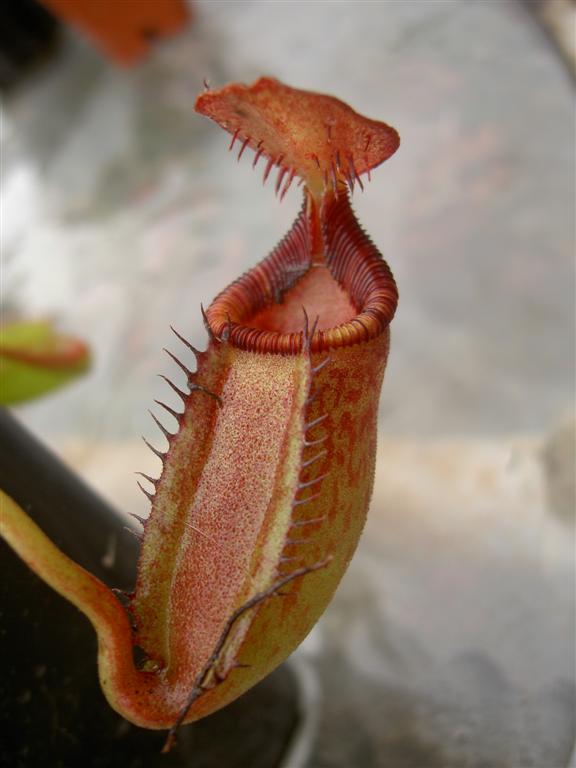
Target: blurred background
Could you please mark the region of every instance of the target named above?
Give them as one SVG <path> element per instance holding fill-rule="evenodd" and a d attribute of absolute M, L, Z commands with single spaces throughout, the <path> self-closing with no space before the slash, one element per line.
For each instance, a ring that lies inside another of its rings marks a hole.
<path fill-rule="evenodd" d="M 240 163 L 227 151 L 229 136 L 192 110 L 205 78 L 213 88 L 270 74 L 293 86 L 334 94 L 363 114 L 393 124 L 402 136 L 401 148 L 352 199 L 359 219 L 394 270 L 401 294 L 380 410 L 377 480 L 368 532 L 336 599 L 293 663 L 305 681 L 306 724 L 300 749 L 285 768 L 420 768 L 484 766 L 563 768 L 570 763 L 576 713 L 574 515 L 575 285 L 574 6 L 570 1 L 466 0 L 387 2 L 195 2 L 182 6 L 160 35 L 151 21 L 117 38 L 113 22 L 71 16 L 70 2 L 50 0 L 60 25 L 47 24 L 43 44 L 18 45 L 17 32 L 4 26 L 1 63 L 2 245 L 1 302 L 3 321 L 21 316 L 56 319 L 59 329 L 83 338 L 92 348 L 92 370 L 65 389 L 15 410 L 20 419 L 124 512 L 145 513 L 147 502 L 137 491 L 132 471 L 154 472 L 155 461 L 139 437 L 161 444 L 147 411 L 156 397 L 173 404 L 158 372 L 183 380 L 161 348 L 187 355 L 168 328 L 171 324 L 198 346 L 206 344 L 200 311 L 224 286 L 267 254 L 290 226 L 301 203 L 295 186 L 280 205 L 246 154 Z"/>

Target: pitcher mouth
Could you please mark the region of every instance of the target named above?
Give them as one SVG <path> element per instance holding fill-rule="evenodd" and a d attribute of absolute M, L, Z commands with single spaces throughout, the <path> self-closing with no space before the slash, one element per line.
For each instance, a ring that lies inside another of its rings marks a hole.
<path fill-rule="evenodd" d="M 312 353 L 361 343 L 377 337 L 389 326 L 396 309 L 399 294 L 390 268 L 357 222 L 346 194 L 343 190 L 339 195 L 326 200 L 319 213 L 311 210 L 308 199 L 290 231 L 269 256 L 234 282 L 216 297 L 206 313 L 210 329 L 217 338 L 225 337 L 234 347 L 253 352 L 286 355 L 298 355 L 303 347 L 304 312 L 317 326 L 309 347 Z M 320 237 L 313 236 L 317 228 Z"/>

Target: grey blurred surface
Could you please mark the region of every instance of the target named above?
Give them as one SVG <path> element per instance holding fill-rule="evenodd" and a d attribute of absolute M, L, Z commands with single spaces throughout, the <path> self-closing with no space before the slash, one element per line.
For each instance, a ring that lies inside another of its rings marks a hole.
<path fill-rule="evenodd" d="M 314 661 L 324 693 L 320 729 L 310 765 L 315 768 L 354 766 L 361 768 L 560 768 L 568 765 L 573 747 L 576 700 L 574 681 L 574 529 L 551 518 L 546 505 L 546 476 L 540 462 L 542 443 L 532 440 L 445 440 L 427 443 L 384 439 L 380 448 L 374 502 L 360 552 L 319 628 L 316 648 L 302 648 Z"/>
<path fill-rule="evenodd" d="M 379 482 L 402 479 L 396 496 L 376 495 L 370 533 L 320 630 L 312 659 L 326 699 L 311 768 L 458 768 L 466 766 L 558 768 L 567 764 L 574 728 L 574 505 L 572 416 L 574 405 L 574 100 L 569 76 L 549 43 L 520 2 L 423 1 L 419 2 L 198 2 L 194 27 L 156 50 L 137 70 L 114 69 L 83 41 L 71 36 L 60 56 L 2 105 L 2 301 L 29 313 L 57 315 L 62 328 L 82 335 L 94 348 L 92 373 L 63 392 L 17 410 L 21 418 L 115 500 L 119 481 L 131 486 L 130 470 L 146 468 L 145 449 L 134 448 L 136 435 L 156 436 L 145 411 L 156 397 L 171 398 L 156 373 L 180 374 L 159 350 L 178 347 L 168 327 L 172 324 L 199 346 L 205 341 L 199 306 L 269 251 L 291 224 L 301 200 L 294 188 L 281 206 L 246 157 L 238 164 L 226 150 L 229 140 L 218 128 L 193 113 L 193 102 L 205 76 L 212 86 L 271 74 L 295 86 L 332 93 L 367 115 L 393 124 L 403 137 L 399 153 L 374 173 L 365 193 L 353 195 L 358 216 L 395 271 L 401 295 L 382 401 L 380 429 L 398 449 L 379 459 Z M 479 443 L 486 448 L 488 472 L 501 473 L 499 484 L 455 490 L 475 470 Z M 511 436 L 531 446 L 527 475 L 515 481 Z M 415 495 L 409 506 L 398 501 L 403 487 Z M 418 451 L 432 450 L 432 470 Z M 442 536 L 435 536 L 435 520 L 445 521 Z M 452 452 L 445 453 L 443 440 L 455 440 Z"/>
<path fill-rule="evenodd" d="M 83 42 L 74 39 L 62 55 L 3 108 L 3 204 L 4 290 L 32 311 L 56 314 L 94 344 L 96 364 L 93 376 L 60 397 L 22 410 L 23 416 L 46 436 L 80 430 L 97 440 L 147 430 L 143 406 L 164 390 L 153 375 L 170 367 L 158 360 L 158 351 L 172 341 L 168 324 L 203 342 L 199 305 L 269 251 L 289 226 L 301 201 L 296 188 L 280 206 L 247 157 L 237 165 L 222 131 L 192 111 L 204 77 L 214 86 L 233 80 L 248 81 L 268 72 L 294 85 L 334 93 L 365 114 L 386 120 L 400 130 L 403 144 L 397 155 L 376 171 L 365 194 L 355 193 L 355 206 L 363 224 L 389 260 L 402 291 L 382 408 L 387 434 L 489 434 L 547 429 L 574 400 L 573 99 L 569 79 L 558 57 L 522 6 L 512 2 L 423 2 L 402 3 L 198 3 L 196 24 L 133 71 L 116 70 Z M 51 415 L 62 402 L 58 421 Z"/>

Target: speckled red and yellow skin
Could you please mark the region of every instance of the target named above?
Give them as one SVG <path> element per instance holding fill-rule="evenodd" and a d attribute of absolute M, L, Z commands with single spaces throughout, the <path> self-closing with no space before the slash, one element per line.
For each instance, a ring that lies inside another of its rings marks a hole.
<path fill-rule="evenodd" d="M 204 716 L 227 704 L 265 676 L 299 645 L 328 604 L 356 548 L 364 523 L 373 485 L 378 400 L 389 346 L 389 325 L 396 309 L 397 291 L 390 269 L 357 223 L 349 203 L 348 188 L 398 148 L 398 134 L 387 125 L 363 118 L 334 98 L 296 90 L 264 77 L 251 87 L 235 85 L 199 96 L 197 109 L 223 125 L 237 139 L 267 160 L 265 177 L 276 164 L 280 194 L 295 174 L 304 180 L 304 204 L 292 229 L 268 257 L 224 290 L 205 313 L 209 342 L 206 352 L 196 352 L 197 370 L 189 374 L 176 434 L 171 435 L 160 478 L 154 481 L 151 515 L 145 523 L 136 589 L 126 607 L 103 585 L 59 552 L 12 501 L 4 497 L 3 536 L 38 574 L 85 613 L 98 631 L 100 680 L 108 700 L 125 718 L 142 727 L 171 729 Z M 143 651 L 144 660 L 137 669 L 132 658 L 135 644 Z"/>

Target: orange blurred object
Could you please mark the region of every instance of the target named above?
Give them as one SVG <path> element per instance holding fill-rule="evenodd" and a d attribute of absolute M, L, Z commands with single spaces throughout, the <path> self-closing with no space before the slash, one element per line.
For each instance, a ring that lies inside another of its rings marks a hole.
<path fill-rule="evenodd" d="M 154 40 L 176 33 L 189 21 L 190 13 L 185 0 L 40 0 L 44 5 L 64 22 L 80 29 L 97 44 L 100 49 L 116 62 L 126 65 L 134 63 L 145 55 Z"/>

